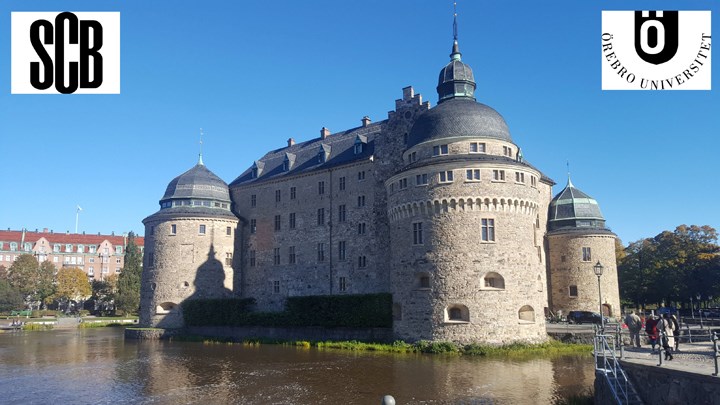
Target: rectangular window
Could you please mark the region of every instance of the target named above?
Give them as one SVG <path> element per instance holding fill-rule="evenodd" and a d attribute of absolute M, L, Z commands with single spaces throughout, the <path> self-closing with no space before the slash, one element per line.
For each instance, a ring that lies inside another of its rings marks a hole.
<path fill-rule="evenodd" d="M 469 181 L 479 181 L 480 179 L 480 169 L 467 169 L 466 172 L 466 180 Z"/>
<path fill-rule="evenodd" d="M 407 188 L 407 178 L 402 178 L 404 179 L 399 180 L 399 187 L 400 189 L 404 189 Z"/>
<path fill-rule="evenodd" d="M 495 241 L 495 232 L 494 219 L 481 219 L 481 237 L 482 241 L 490 242 L 491 241 Z"/>
<path fill-rule="evenodd" d="M 257 202 L 257 198 L 255 194 L 252 194 L 251 197 L 251 207 L 256 207 Z"/>
<path fill-rule="evenodd" d="M 94 246 L 90 246 L 89 248 L 89 252 L 91 253 L 95 253 L 96 251 L 96 246 L 92 245 Z"/>
<path fill-rule="evenodd" d="M 227 236 L 231 236 L 232 234 L 232 228 L 230 227 L 226 227 L 226 234 Z"/>
<path fill-rule="evenodd" d="M 95 262 L 95 258 L 91 257 L 90 259 L 89 257 L 89 262 L 92 263 L 93 263 Z M 56 262 L 58 261 L 56 260 L 55 260 Z M 57 260 L 57 257 L 56 258 Z"/>
<path fill-rule="evenodd" d="M 428 276 L 421 276 L 420 279 L 420 288 L 430 288 L 430 277 Z"/>
<path fill-rule="evenodd" d="M 363 255 L 358 257 L 358 267 L 361 268 L 365 268 L 367 264 L 366 261 L 366 256 Z"/>
<path fill-rule="evenodd" d="M 416 152 L 412 152 L 409 156 L 409 162 L 412 163 L 416 161 L 417 159 Z"/>
<path fill-rule="evenodd" d="M 515 177 L 516 177 L 515 181 L 519 183 L 525 183 L 525 177 L 523 172 L 515 172 Z"/>
<path fill-rule="evenodd" d="M 78 245 L 77 248 L 77 252 L 79 253 L 83 253 L 84 251 L 84 246 L 82 245 Z M 153 228 L 155 227 L 151 227 L 151 231 Z"/>
<path fill-rule="evenodd" d="M 54 256 L 53 258 L 53 262 L 56 263 L 60 262 L 59 261 L 59 257 L 58 256 Z M 10 260 L 9 256 L 6 256 L 6 260 L 8 261 Z M 90 258 L 90 262 L 94 262 L 94 258 Z"/>
<path fill-rule="evenodd" d="M 343 204 L 338 206 L 338 222 L 345 222 L 346 220 L 346 205 Z"/>
<path fill-rule="evenodd" d="M 251 234 L 255 234 L 257 229 L 256 220 L 257 219 L 251 219 L 250 222 L 250 232 Z"/>
<path fill-rule="evenodd" d="M 176 224 L 171 224 L 171 233 L 172 235 L 176 235 L 177 233 L 177 228 Z M 91 254 L 94 250 L 91 246 Z"/>
<path fill-rule="evenodd" d="M 93 276 L 94 274 L 94 267 L 92 266 L 91 265 L 88 269 L 88 274 L 89 276 Z M 152 264 L 150 263 L 149 267 L 152 267 Z"/>
<path fill-rule="evenodd" d="M 360 171 L 359 173 L 358 171 L 358 181 L 366 180 L 365 179 L 365 173 L 364 171 Z"/>
<path fill-rule="evenodd" d="M 273 261 L 274 265 L 280 265 L 280 248 L 274 248 L 273 253 Z"/>
<path fill-rule="evenodd" d="M 362 196 L 358 196 L 358 207 L 362 207 L 365 206 L 365 197 L 363 194 Z"/>
<path fill-rule="evenodd" d="M 116 267 L 115 272 L 115 273 L 119 273 L 121 272 L 121 268 L 120 267 Z"/>
<path fill-rule="evenodd" d="M 592 260 L 591 253 L 591 248 L 589 247 L 582 247 L 582 251 L 583 261 L 588 262 Z"/>
<path fill-rule="evenodd" d="M 485 153 L 486 151 L 486 145 L 485 143 L 471 142 L 470 144 L 470 148 L 469 152 L 472 153 Z"/>
<path fill-rule="evenodd" d="M 496 181 L 505 181 L 505 171 L 496 169 L 497 170 L 493 170 L 493 180 Z"/>
<path fill-rule="evenodd" d="M 296 227 L 296 213 L 290 213 L 289 216 L 289 229 L 295 229 Z"/>
<path fill-rule="evenodd" d="M 291 187 L 290 190 L 290 199 L 292 200 L 296 199 L 296 187 Z"/>
<path fill-rule="evenodd" d="M 317 258 L 318 262 L 324 262 L 325 258 L 324 243 L 318 243 L 317 246 Z"/>
<path fill-rule="evenodd" d="M 250 250 L 249 253 L 249 266 L 252 267 L 256 266 L 256 251 L 254 250 Z"/>
<path fill-rule="evenodd" d="M 65 248 L 65 252 L 72 252 L 72 244 L 66 244 Z M 16 248 L 11 249 L 14 251 Z"/>
<path fill-rule="evenodd" d="M 319 183 L 318 181 L 318 194 L 323 195 L 325 192 L 325 183 L 324 181 L 320 181 Z"/>
<path fill-rule="evenodd" d="M 60 252 L 60 246 L 59 244 L 55 244 L 53 247 L 53 252 Z"/>
<path fill-rule="evenodd" d="M 232 260 L 233 254 L 229 252 L 227 253 L 226 254 L 226 258 L 225 263 L 227 266 L 231 266 L 232 264 Z"/>
<path fill-rule="evenodd" d="M 338 260 L 345 260 L 346 258 L 346 242 L 344 241 L 339 241 L 338 244 Z"/>
<path fill-rule="evenodd" d="M 121 264 L 122 260 L 123 259 L 117 258 L 116 260 L 116 264 Z M 78 257 L 78 263 L 82 264 L 82 258 L 80 257 Z"/>
<path fill-rule="evenodd" d="M 512 157 L 512 149 L 511 147 L 503 146 L 503 153 L 505 156 Z"/>
<path fill-rule="evenodd" d="M 422 245 L 424 242 L 423 230 L 423 226 L 422 222 L 416 222 L 412 224 L 413 226 L 413 244 L 416 245 Z"/>
<path fill-rule="evenodd" d="M 199 225 L 199 234 L 204 235 L 206 232 L 206 225 L 202 224 L 203 225 Z"/>
<path fill-rule="evenodd" d="M 416 175 L 416 184 L 417 186 L 426 185 L 428 184 L 428 175 L 426 174 L 418 174 L 420 175 Z"/>
<path fill-rule="evenodd" d="M 531 182 L 530 182 L 532 187 L 537 187 L 537 178 L 535 176 L 531 176 L 531 179 L 530 177 Z"/>
<path fill-rule="evenodd" d="M 280 231 L 281 229 L 281 215 L 275 215 L 274 220 L 274 227 L 275 231 Z"/>
<path fill-rule="evenodd" d="M 319 208 L 317 211 L 317 225 L 324 225 L 325 223 L 325 221 L 324 208 Z"/>
<path fill-rule="evenodd" d="M 569 286 L 569 296 L 572 297 L 577 297 L 578 295 L 578 290 L 576 285 L 573 285 Z"/>
<path fill-rule="evenodd" d="M 453 182 L 453 171 L 444 171 L 439 173 L 439 182 L 442 183 L 448 183 Z"/>
<path fill-rule="evenodd" d="M 433 156 L 447 155 L 448 153 L 448 146 L 449 145 L 446 144 L 442 145 L 437 145 L 433 147 Z"/>
<path fill-rule="evenodd" d="M 289 264 L 295 264 L 296 262 L 295 246 L 290 246 L 289 249 L 289 255 L 288 260 Z"/>
<path fill-rule="evenodd" d="M 346 183 L 346 179 L 344 176 L 339 178 L 339 190 L 344 192 Z"/>
<path fill-rule="evenodd" d="M 342 292 L 346 292 L 347 286 L 346 277 L 339 277 L 339 291 Z"/>
<path fill-rule="evenodd" d="M 362 222 L 360 223 L 358 223 L 358 234 L 360 235 L 365 234 L 366 228 L 366 223 Z"/>
<path fill-rule="evenodd" d="M 273 293 L 277 294 L 280 293 L 280 281 L 276 280 L 274 281 L 273 282 Z"/>
<path fill-rule="evenodd" d="M 276 202 L 280 202 L 281 200 L 281 192 L 280 190 L 276 190 L 275 193 L 275 200 Z"/>

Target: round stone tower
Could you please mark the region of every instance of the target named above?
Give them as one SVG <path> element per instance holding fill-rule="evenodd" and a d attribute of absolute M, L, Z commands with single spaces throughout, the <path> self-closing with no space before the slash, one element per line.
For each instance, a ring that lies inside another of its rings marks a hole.
<path fill-rule="evenodd" d="M 575 187 L 569 179 L 566 187 L 551 201 L 549 213 L 548 232 L 549 251 L 550 307 L 554 312 L 567 315 L 569 311 L 578 310 L 598 312 L 602 300 L 603 312 L 607 317 L 621 317 L 615 248 L 616 235 L 605 227 L 605 220 L 602 215 L 597 201 Z M 603 268 L 598 291 L 598 279 L 593 268 L 599 262 Z"/>
<path fill-rule="evenodd" d="M 160 202 L 160 210 L 143 220 L 145 227 L 145 244 L 141 294 L 140 325 L 145 327 L 178 328 L 184 325 L 181 308 L 182 302 L 190 299 L 225 298 L 233 296 L 233 257 L 238 219 L 231 211 L 231 203 L 227 184 L 204 166 L 201 158 L 198 164 L 170 182 Z"/>
<path fill-rule="evenodd" d="M 543 246 L 552 181 L 524 160 L 518 146 L 513 142 L 506 123 L 500 114 L 490 107 L 475 101 L 475 84 L 472 69 L 462 61 L 456 39 L 449 62 L 441 71 L 437 88 L 439 98 L 438 105 L 419 116 L 408 136 L 407 148 L 403 155 L 405 166 L 385 183 L 390 221 L 394 331 L 398 338 L 412 341 L 423 339 L 464 343 L 481 342 L 500 344 L 515 342 L 538 342 L 546 340 L 544 310 L 547 304 L 545 251 Z"/>

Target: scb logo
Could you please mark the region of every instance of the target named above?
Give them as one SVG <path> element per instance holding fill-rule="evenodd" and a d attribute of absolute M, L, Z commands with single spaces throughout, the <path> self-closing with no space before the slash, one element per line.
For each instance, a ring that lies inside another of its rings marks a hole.
<path fill-rule="evenodd" d="M 119 12 L 12 12 L 12 94 L 70 94 L 74 93 L 89 94 L 116 94 L 120 93 L 119 66 Z"/>
<path fill-rule="evenodd" d="M 635 48 L 637 53 L 640 58 L 649 63 L 657 65 L 667 62 L 673 58 L 678 50 L 679 34 L 678 11 L 635 11 Z"/>

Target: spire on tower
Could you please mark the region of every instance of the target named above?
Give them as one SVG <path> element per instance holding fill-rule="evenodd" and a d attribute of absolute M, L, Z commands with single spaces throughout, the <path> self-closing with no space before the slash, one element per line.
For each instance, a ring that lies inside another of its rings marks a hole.
<path fill-rule="evenodd" d="M 204 165 L 202 158 L 202 149 L 203 141 L 202 139 L 203 135 L 203 131 L 201 127 L 200 129 L 200 139 L 199 143 L 200 147 L 198 164 L 200 165 Z"/>
<path fill-rule="evenodd" d="M 568 180 L 566 188 L 569 187 L 574 187 L 574 186 L 571 181 L 570 168 L 569 160 L 566 161 L 567 170 L 567 174 Z"/>
<path fill-rule="evenodd" d="M 457 17 L 457 12 L 456 8 L 458 3 L 454 0 L 453 26 L 453 45 L 452 52 L 450 56 L 452 60 L 461 60 L 461 54 L 459 50 L 458 40 Z"/>

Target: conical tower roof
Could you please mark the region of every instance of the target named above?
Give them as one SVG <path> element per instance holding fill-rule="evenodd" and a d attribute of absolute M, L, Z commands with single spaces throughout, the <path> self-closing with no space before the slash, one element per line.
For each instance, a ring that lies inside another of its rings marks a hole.
<path fill-rule="evenodd" d="M 548 224 L 548 231 L 552 231 L 564 229 L 600 229 L 605 230 L 605 220 L 601 212 L 597 201 L 585 193 L 575 187 L 568 177 L 568 182 L 565 188 L 551 200 L 549 209 Z"/>

